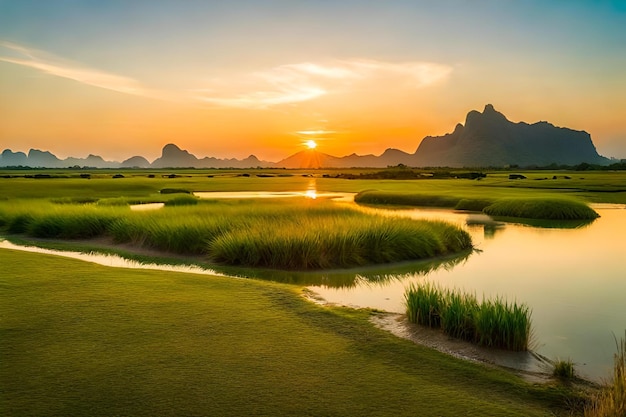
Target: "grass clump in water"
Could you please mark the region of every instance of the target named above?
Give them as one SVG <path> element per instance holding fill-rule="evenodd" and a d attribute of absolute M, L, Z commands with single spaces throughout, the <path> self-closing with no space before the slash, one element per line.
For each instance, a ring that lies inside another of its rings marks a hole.
<path fill-rule="evenodd" d="M 411 285 L 405 292 L 405 302 L 409 321 L 435 328 L 440 328 L 448 335 L 484 346 L 500 348 L 517 351 L 523 351 L 528 350 L 531 330 L 531 312 L 525 304 L 509 303 L 501 298 L 479 302 L 473 294 L 463 293 L 457 290 L 443 289 L 436 285 L 428 282 Z"/>
<path fill-rule="evenodd" d="M 570 358 L 566 359 L 558 359 L 554 362 L 553 367 L 553 376 L 564 379 L 570 379 L 574 378 L 575 374 L 574 364 Z"/>
<path fill-rule="evenodd" d="M 590 402 L 585 409 L 584 415 L 587 417 L 603 417 L 626 416 L 626 331 L 625 337 L 616 342 L 617 351 L 614 355 L 613 377 L 609 384 L 592 398 Z"/>
<path fill-rule="evenodd" d="M 212 261 L 228 265 L 300 270 L 356 267 L 360 266 L 422 259 L 458 253 L 469 250 L 472 246 L 469 234 L 456 226 L 444 222 L 408 219 L 397 219 L 364 213 L 328 202 L 310 203 L 304 199 L 300 202 L 222 202 L 210 204 L 198 204 L 194 196 L 180 196 L 169 200 L 176 203 L 153 212 L 133 212 L 127 206 L 79 205 L 56 205 L 49 202 L 16 204 L 0 204 L 0 226 L 10 233 L 23 233 L 35 237 L 68 239 L 101 237 L 111 237 L 116 243 L 126 243 L 186 255 L 205 255 Z"/>
<path fill-rule="evenodd" d="M 492 204 L 484 208 L 485 213 L 492 216 L 512 217 L 536 219 L 555 220 L 590 220 L 599 217 L 597 213 L 584 203 L 574 200 L 561 198 L 534 198 L 528 199 L 509 198 L 498 200 Z"/>

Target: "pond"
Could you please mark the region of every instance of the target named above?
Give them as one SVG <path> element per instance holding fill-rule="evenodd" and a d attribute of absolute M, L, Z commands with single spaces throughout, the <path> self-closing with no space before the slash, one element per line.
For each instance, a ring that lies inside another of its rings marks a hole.
<path fill-rule="evenodd" d="M 404 314 L 404 291 L 414 281 L 427 279 L 449 288 L 457 288 L 474 293 L 479 297 L 499 297 L 526 304 L 532 309 L 534 351 L 551 359 L 572 359 L 580 375 L 597 381 L 610 376 L 616 349 L 615 338 L 623 337 L 626 329 L 626 245 L 621 242 L 626 233 L 626 205 L 595 204 L 593 207 L 602 217 L 588 224 L 573 223 L 539 222 L 542 227 L 506 222 L 498 222 L 482 214 L 433 209 L 396 209 L 355 206 L 352 194 L 335 193 L 328 196 L 339 203 L 351 205 L 365 211 L 384 215 L 447 221 L 459 225 L 470 233 L 476 249 L 473 253 L 450 259 L 409 263 L 351 271 L 328 271 L 312 273 L 248 270 L 240 274 L 305 285 L 328 302 L 360 308 L 371 308 Z M 222 198 L 241 198 L 270 197 L 276 193 L 226 193 Z M 315 196 L 315 187 L 313 183 L 305 193 L 279 193 L 280 196 Z M 210 193 L 203 198 L 220 198 L 218 193 Z"/>
<path fill-rule="evenodd" d="M 535 351 L 549 358 L 572 358 L 580 375 L 597 380 L 610 375 L 616 348 L 614 337 L 623 337 L 626 326 L 626 246 L 622 240 L 626 233 L 626 209 L 621 205 L 594 205 L 601 217 L 588 225 L 577 228 L 541 228 L 509 223 L 476 222 L 475 215 L 444 210 L 384 210 L 394 215 L 447 220 L 461 225 L 470 232 L 477 251 L 457 262 L 449 262 L 421 271 L 402 273 L 387 272 L 389 280 L 355 279 L 354 284 L 337 287 L 331 284 L 310 286 L 312 290 L 329 302 L 357 307 L 367 307 L 400 313 L 404 312 L 404 290 L 412 282 L 427 279 L 450 288 L 454 287 L 486 297 L 500 296 L 512 301 L 524 302 L 532 308 Z"/>

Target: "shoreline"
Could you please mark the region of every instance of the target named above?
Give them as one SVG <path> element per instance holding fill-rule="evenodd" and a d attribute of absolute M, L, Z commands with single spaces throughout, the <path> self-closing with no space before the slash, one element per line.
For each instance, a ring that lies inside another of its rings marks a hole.
<path fill-rule="evenodd" d="M 514 373 L 530 383 L 546 384 L 557 379 L 551 375 L 552 364 L 549 359 L 532 351 L 518 352 L 482 347 L 469 342 L 449 337 L 437 329 L 431 329 L 408 322 L 405 315 L 384 311 L 373 311 L 369 321 L 375 326 L 398 337 L 462 360 L 480 363 L 486 366 L 494 366 Z M 188 260 L 188 264 L 179 265 L 167 263 L 159 263 L 159 258 L 150 263 L 128 259 L 118 254 L 108 254 L 94 251 L 84 252 L 43 248 L 36 245 L 37 239 L 29 238 L 29 245 L 11 243 L 6 237 L 0 236 L 0 249 L 15 250 L 48 254 L 65 257 L 117 268 L 150 269 L 230 277 L 238 279 L 243 278 L 224 274 L 194 263 L 193 257 L 175 256 L 177 260 Z M 163 253 L 149 249 L 132 251 L 137 247 L 124 247 L 100 240 L 91 240 L 79 242 L 102 245 L 102 249 L 122 249 L 145 257 L 164 255 Z M 303 297 L 309 301 L 324 306 L 339 306 L 349 308 L 357 307 L 329 302 L 306 286 L 302 286 Z M 573 382 L 593 387 L 596 382 L 576 377 Z M 38 240 L 42 242 L 60 242 L 56 240 Z"/>

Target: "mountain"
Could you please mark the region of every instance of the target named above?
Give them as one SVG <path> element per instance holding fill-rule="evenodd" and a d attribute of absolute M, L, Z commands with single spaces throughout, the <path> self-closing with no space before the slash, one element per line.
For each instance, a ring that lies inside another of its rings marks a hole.
<path fill-rule="evenodd" d="M 147 159 L 142 156 L 134 156 L 132 157 L 127 159 L 123 161 L 120 165 L 121 168 L 148 168 L 150 167 L 150 163 Z"/>
<path fill-rule="evenodd" d="M 552 164 L 576 165 L 584 162 L 594 164 L 606 164 L 609 160 L 598 154 L 590 136 L 587 132 L 558 127 L 543 121 L 532 124 L 511 122 L 501 113 L 495 110 L 492 105 L 487 104 L 482 113 L 474 110 L 469 112 L 466 117 L 465 125 L 458 124 L 452 133 L 437 137 L 425 137 L 415 152 L 413 164 L 419 166 L 479 167 L 517 165 L 522 166 L 546 166 Z"/>
<path fill-rule="evenodd" d="M 576 165 L 583 163 L 596 164 L 609 164 L 610 160 L 599 155 L 588 133 L 555 126 L 545 121 L 529 124 L 524 122 L 514 123 L 488 103 L 482 113 L 475 110 L 468 112 L 464 125 L 458 123 L 453 132 L 437 137 L 424 137 L 413 155 L 391 147 L 379 156 L 353 154 L 342 157 L 333 156 L 311 149 L 300 151 L 276 163 L 263 161 L 252 155 L 242 160 L 207 157 L 199 158 L 171 143 L 163 147 L 161 156 L 151 163 L 142 156 L 134 156 L 121 163 L 106 161 L 99 156 L 91 155 L 84 159 L 72 158 L 61 160 L 50 152 L 31 149 L 28 154 L 7 149 L 0 154 L 0 166 L 23 166 L 61 168 L 74 166 L 104 168 L 187 168 L 258 168 L 340 168 L 363 167 L 382 168 L 401 164 L 416 167 L 503 167 L 511 165 L 523 166 Z"/>
<path fill-rule="evenodd" d="M 0 166 L 25 166 L 28 159 L 27 155 L 23 152 L 13 152 L 9 149 L 5 149 L 0 156 Z"/>
<path fill-rule="evenodd" d="M 28 161 L 28 166 L 35 167 L 44 167 L 59 168 L 64 166 L 61 160 L 51 153 L 47 151 L 43 151 L 35 149 L 30 149 L 27 157 Z"/>
<path fill-rule="evenodd" d="M 60 162 L 63 167 L 72 167 L 76 166 L 83 167 L 106 168 L 117 168 L 121 165 L 117 162 L 105 161 L 102 157 L 95 155 L 91 154 L 86 158 L 78 158 L 70 157 L 65 159 Z"/>
<path fill-rule="evenodd" d="M 185 167 L 202 168 L 243 168 L 272 167 L 276 165 L 273 162 L 261 161 L 255 156 L 251 155 L 243 160 L 238 160 L 234 158 L 230 159 L 221 159 L 213 157 L 206 157 L 199 159 L 194 155 L 189 153 L 187 150 L 181 150 L 176 144 L 167 144 L 162 150 L 162 155 L 150 164 L 152 168 L 181 168 Z"/>
<path fill-rule="evenodd" d="M 338 158 L 315 150 L 316 149 L 308 149 L 296 153 L 276 163 L 276 167 L 287 168 L 311 168 L 332 167 L 336 166 Z"/>
<path fill-rule="evenodd" d="M 162 150 L 162 155 L 151 164 L 151 167 L 156 168 L 183 167 L 199 167 L 199 159 L 185 150 L 181 150 L 176 144 L 166 144 Z"/>

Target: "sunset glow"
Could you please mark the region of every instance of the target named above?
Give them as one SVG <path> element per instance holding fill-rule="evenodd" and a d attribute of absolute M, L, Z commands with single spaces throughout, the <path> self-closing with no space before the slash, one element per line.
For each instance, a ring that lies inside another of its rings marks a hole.
<path fill-rule="evenodd" d="M 306 146 L 310 149 L 315 149 L 317 147 L 317 143 L 313 140 L 309 140 L 306 142 Z"/>
<path fill-rule="evenodd" d="M 323 152 L 341 157 L 352 153 L 378 155 L 390 147 L 413 153 L 423 138 L 452 132 L 469 111 L 491 103 L 513 121 L 548 121 L 556 125 L 589 132 L 601 155 L 626 159 L 626 75 L 622 70 L 626 65 L 626 8 L 619 2 L 605 3 L 582 1 L 567 5 L 557 2 L 412 2 L 384 3 L 292 1 L 246 2 L 244 6 L 226 2 L 132 2 L 132 6 L 109 2 L 78 2 L 71 4 L 25 0 L 0 3 L 0 149 L 27 152 L 31 148 L 48 150 L 61 157 L 97 154 L 112 161 L 139 155 L 154 160 L 166 143 L 174 143 L 200 157 L 243 158 L 253 154 L 263 160 L 276 161 L 298 151 L 301 142 L 311 149 L 324 140 Z"/>

